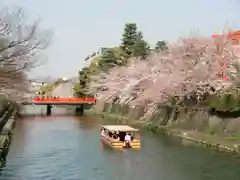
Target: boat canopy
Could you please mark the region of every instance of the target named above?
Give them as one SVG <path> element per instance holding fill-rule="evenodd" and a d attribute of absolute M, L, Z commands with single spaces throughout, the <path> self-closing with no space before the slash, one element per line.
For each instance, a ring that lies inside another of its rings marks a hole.
<path fill-rule="evenodd" d="M 125 125 L 105 125 L 101 127 L 109 131 L 113 132 L 117 131 L 122 132 L 138 132 L 139 130 L 129 126 Z"/>

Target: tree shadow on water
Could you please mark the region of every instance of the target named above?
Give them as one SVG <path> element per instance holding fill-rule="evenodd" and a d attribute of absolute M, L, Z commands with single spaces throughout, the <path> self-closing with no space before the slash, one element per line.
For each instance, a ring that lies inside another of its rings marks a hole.
<path fill-rule="evenodd" d="M 79 116 L 77 117 L 77 116 L 73 118 L 75 119 L 77 124 L 80 129 L 95 129 L 95 128 L 100 126 L 100 120 L 98 118 L 90 116 Z M 100 134 L 100 131 L 99 132 Z"/>

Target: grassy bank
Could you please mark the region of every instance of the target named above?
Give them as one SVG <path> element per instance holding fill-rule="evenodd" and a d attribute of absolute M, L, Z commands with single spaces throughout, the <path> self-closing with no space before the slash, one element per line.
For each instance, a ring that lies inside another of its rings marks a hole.
<path fill-rule="evenodd" d="M 116 122 L 120 124 L 129 124 L 135 126 L 139 128 L 144 128 L 154 133 L 158 134 L 162 134 L 168 136 L 174 136 L 198 145 L 220 151 L 238 153 L 240 153 L 240 135 L 238 126 L 240 122 L 235 118 L 221 118 L 214 116 L 209 115 L 207 112 L 201 111 L 193 113 L 188 112 L 182 113 L 178 113 L 178 115 L 174 117 L 174 111 L 169 114 L 164 114 L 162 110 L 154 113 L 151 119 L 144 120 L 140 120 L 140 117 L 142 117 L 142 110 L 136 109 L 137 113 L 130 109 L 126 110 L 119 107 L 118 108 L 114 105 L 105 105 L 100 111 L 96 106 L 89 110 L 85 111 L 86 114 L 94 114 L 101 117 L 105 119 L 112 119 Z M 223 130 L 229 129 L 227 133 Z M 137 112 L 141 112 L 140 114 Z"/>

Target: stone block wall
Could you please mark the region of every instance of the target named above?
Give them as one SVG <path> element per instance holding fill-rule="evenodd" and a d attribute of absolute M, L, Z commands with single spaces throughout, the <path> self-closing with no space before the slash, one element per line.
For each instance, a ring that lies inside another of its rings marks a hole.
<path fill-rule="evenodd" d="M 17 112 L 14 103 L 9 102 L 6 98 L 2 98 L 2 100 L 0 95 L 0 168 L 4 166 L 6 162 L 6 158 L 8 153 L 12 138 L 13 130 L 15 126 Z"/>
<path fill-rule="evenodd" d="M 223 118 L 211 115 L 205 110 L 201 109 L 191 110 L 183 108 L 169 107 L 159 107 L 148 116 L 149 117 L 142 120 L 143 121 L 160 127 L 165 126 L 163 127 L 174 128 L 184 130 L 188 130 L 201 132 L 214 133 L 228 135 L 232 136 L 233 135 L 240 135 L 240 118 Z M 144 107 L 139 106 L 135 107 L 131 107 L 127 105 L 122 105 L 109 103 L 97 102 L 102 105 L 97 109 L 96 105 L 96 112 L 100 113 L 104 113 L 117 115 L 129 119 L 129 121 L 139 121 L 146 111 Z"/>

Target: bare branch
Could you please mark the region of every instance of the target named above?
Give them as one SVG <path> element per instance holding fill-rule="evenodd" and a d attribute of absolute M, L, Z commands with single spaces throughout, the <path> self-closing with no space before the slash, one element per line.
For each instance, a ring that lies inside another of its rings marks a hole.
<path fill-rule="evenodd" d="M 37 67 L 41 65 L 40 58 L 42 54 L 40 53 L 44 50 L 50 45 L 51 39 L 51 35 L 49 31 L 44 31 L 39 28 L 40 22 L 38 21 L 29 24 L 26 18 L 26 13 L 21 7 L 16 10 L 10 10 L 8 8 L 0 10 L 0 84 L 1 92 L 7 94 L 9 98 L 16 101 L 22 98 L 25 94 L 29 92 L 29 80 L 27 74 L 31 69 Z"/>

